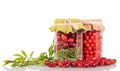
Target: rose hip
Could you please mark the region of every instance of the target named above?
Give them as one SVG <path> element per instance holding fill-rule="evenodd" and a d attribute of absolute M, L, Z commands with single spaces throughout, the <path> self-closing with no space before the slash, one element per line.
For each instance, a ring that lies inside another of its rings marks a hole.
<path fill-rule="evenodd" d="M 96 67 L 97 65 L 98 64 L 94 62 L 93 64 L 92 62 L 92 67 Z"/>
<path fill-rule="evenodd" d="M 71 61 L 71 66 L 74 67 L 78 66 L 77 65 L 77 62 L 73 61 L 72 63 Z"/>
<path fill-rule="evenodd" d="M 56 64 L 54 63 L 52 63 L 47 66 L 51 67 L 56 67 Z"/>
<path fill-rule="evenodd" d="M 74 38 L 70 38 L 69 37 L 68 42 L 73 43 L 74 42 Z"/>
<path fill-rule="evenodd" d="M 61 61 L 59 61 L 58 64 L 59 67 L 63 67 L 63 62 Z"/>
<path fill-rule="evenodd" d="M 69 47 L 68 43 L 64 43 L 63 46 L 64 48 L 68 48 Z"/>
<path fill-rule="evenodd" d="M 88 68 L 89 66 L 89 64 L 87 63 L 85 63 L 83 64 L 85 68 Z"/>
<path fill-rule="evenodd" d="M 45 64 L 47 67 L 50 63 L 50 61 L 48 60 L 47 61 L 46 59 Z"/>
<path fill-rule="evenodd" d="M 111 62 L 111 64 L 115 64 L 116 63 L 116 59 L 112 59 Z"/>
<path fill-rule="evenodd" d="M 67 68 L 71 65 L 67 63 L 63 65 L 65 66 L 63 67 Z"/>
<path fill-rule="evenodd" d="M 63 34 L 62 33 L 61 38 L 64 42 L 67 42 L 68 38 L 65 34 Z"/>

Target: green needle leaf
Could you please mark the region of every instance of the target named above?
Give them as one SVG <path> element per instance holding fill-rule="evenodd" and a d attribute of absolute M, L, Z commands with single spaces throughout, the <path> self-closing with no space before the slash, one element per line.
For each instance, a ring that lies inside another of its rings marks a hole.
<path fill-rule="evenodd" d="M 18 54 L 14 54 L 14 56 L 22 57 L 22 55 Z"/>
<path fill-rule="evenodd" d="M 8 60 L 5 60 L 3 66 L 4 66 L 10 63 L 12 61 Z"/>
<path fill-rule="evenodd" d="M 32 58 L 34 52 L 32 51 L 30 54 L 30 58 Z"/>
<path fill-rule="evenodd" d="M 27 57 L 27 55 L 25 51 L 23 50 L 21 51 L 24 56 Z"/>

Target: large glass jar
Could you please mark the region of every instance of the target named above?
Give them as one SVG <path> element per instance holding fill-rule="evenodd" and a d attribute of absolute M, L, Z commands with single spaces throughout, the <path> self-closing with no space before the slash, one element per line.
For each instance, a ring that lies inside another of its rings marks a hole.
<path fill-rule="evenodd" d="M 104 28 L 102 24 L 102 21 L 100 20 L 84 20 L 83 22 L 84 26 L 88 29 L 88 31 L 84 33 L 83 38 L 83 58 L 86 59 L 99 59 L 102 55 L 102 36 L 103 38 L 102 33 L 104 29 Z"/>
<path fill-rule="evenodd" d="M 69 59 L 70 60 L 82 59 L 83 52 L 81 51 L 83 51 L 82 46 L 83 48 L 83 42 L 82 44 L 83 40 L 83 32 L 85 29 L 85 28 L 82 23 L 82 21 L 78 19 L 58 19 L 56 20 L 55 21 L 54 27 L 53 25 L 50 29 L 50 30 L 55 32 L 55 50 L 56 48 L 55 57 L 56 59 L 61 60 Z"/>

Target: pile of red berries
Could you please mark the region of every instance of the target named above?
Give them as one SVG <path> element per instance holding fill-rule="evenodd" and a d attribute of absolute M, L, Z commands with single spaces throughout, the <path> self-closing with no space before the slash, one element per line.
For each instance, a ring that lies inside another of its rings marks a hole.
<path fill-rule="evenodd" d="M 81 60 L 79 59 L 75 61 L 66 60 L 64 61 L 56 60 L 52 61 L 48 60 L 45 61 L 45 65 L 49 67 L 57 67 L 55 66 L 67 68 L 70 67 L 85 67 L 86 68 L 91 67 L 102 66 L 114 64 L 116 63 L 116 59 L 108 59 L 104 57 L 103 57 L 99 59 L 93 59 L 89 60 L 87 59 Z"/>

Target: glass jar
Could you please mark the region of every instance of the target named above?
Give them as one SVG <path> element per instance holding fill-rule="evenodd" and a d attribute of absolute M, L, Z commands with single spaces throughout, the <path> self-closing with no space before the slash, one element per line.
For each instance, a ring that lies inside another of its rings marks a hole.
<path fill-rule="evenodd" d="M 83 20 L 83 22 L 84 26 L 89 30 L 83 34 L 83 58 L 86 59 L 99 59 L 102 55 L 102 40 L 103 36 L 102 35 L 104 28 L 102 24 L 102 21 L 98 19 L 99 20 Z"/>
<path fill-rule="evenodd" d="M 82 44 L 83 40 L 83 33 L 85 29 L 85 27 L 83 25 L 81 20 L 77 19 L 59 19 L 55 20 L 55 22 L 54 27 L 53 25 L 50 29 L 50 30 L 55 32 L 55 50 L 56 50 L 55 54 L 55 58 L 59 60 L 63 60 L 67 59 L 71 60 L 82 59 L 83 52 L 81 51 L 83 51 L 82 46 L 83 48 L 83 42 Z"/>

